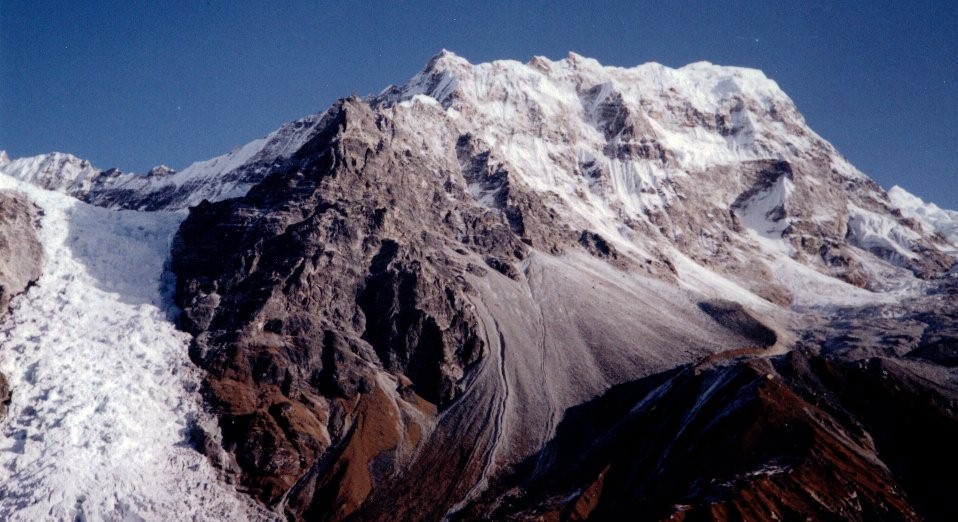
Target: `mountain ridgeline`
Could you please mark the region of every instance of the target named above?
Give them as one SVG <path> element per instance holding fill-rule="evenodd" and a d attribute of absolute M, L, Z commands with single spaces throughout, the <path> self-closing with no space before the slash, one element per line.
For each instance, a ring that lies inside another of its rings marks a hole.
<path fill-rule="evenodd" d="M 473 64 L 444 50 L 412 79 L 370 98 L 348 98 L 221 157 L 176 172 L 162 167 L 143 175 L 101 170 L 64 153 L 1 162 L 0 173 L 107 208 L 182 213 L 169 258 L 179 327 L 192 335 L 190 358 L 203 371 L 200 395 L 219 425 L 193 425 L 189 437 L 222 474 L 276 516 L 294 520 L 449 520 L 722 519 L 954 520 L 958 381 L 958 214 L 927 205 L 896 186 L 890 196 L 808 127 L 791 99 L 759 71 L 701 63 L 673 69 L 656 64 L 617 69 L 580 56 Z M 38 276 L 18 273 L 20 290 Z"/>

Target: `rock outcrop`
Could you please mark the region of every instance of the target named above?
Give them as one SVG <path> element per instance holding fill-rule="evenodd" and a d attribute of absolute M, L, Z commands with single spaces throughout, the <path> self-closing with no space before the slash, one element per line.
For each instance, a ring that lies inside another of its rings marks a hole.
<path fill-rule="evenodd" d="M 409 498 L 408 517 L 427 507 L 440 515 L 490 472 L 498 446 L 518 445 L 498 458 L 514 459 L 544 441 L 559 411 L 634 372 L 642 373 L 720 349 L 725 344 L 749 344 L 750 335 L 723 328 L 687 296 L 675 296 L 677 303 L 656 313 L 645 312 L 641 302 L 622 301 L 622 283 L 585 277 L 568 267 L 542 267 L 539 252 L 610 253 L 595 235 L 582 239 L 527 193 L 514 188 L 490 209 L 466 190 L 474 171 L 488 168 L 462 169 L 462 154 L 423 153 L 408 127 L 353 98 L 328 111 L 320 131 L 291 161 L 241 198 L 194 207 L 174 242 L 172 264 L 185 328 L 195 334 L 194 358 L 208 373 L 205 390 L 221 419 L 223 442 L 244 482 L 266 503 L 283 503 L 291 516 L 341 518 L 361 509 L 381 509 L 386 500 L 371 499 L 404 473 L 439 473 L 450 480 L 437 504 L 418 492 L 395 493 Z M 588 357 L 603 357 L 570 387 L 567 380 L 575 360 L 552 375 L 536 375 L 555 366 L 544 360 L 534 368 L 504 368 L 505 359 L 531 350 L 538 361 L 562 344 L 573 354 L 578 344 Z M 593 298 L 608 302 L 591 309 L 573 306 L 577 324 L 563 325 L 543 307 L 563 307 L 565 291 L 591 284 Z M 593 331 L 610 305 L 644 317 L 619 331 Z M 679 353 L 657 353 L 653 348 L 681 335 L 694 341 Z M 545 398 L 532 388 L 510 392 L 509 385 L 528 387 L 532 379 L 545 380 L 557 396 Z M 541 418 L 544 425 L 529 429 L 502 419 L 527 409 L 528 420 Z M 603 353 L 631 338 L 648 337 L 649 330 L 658 330 L 651 339 L 615 354 Z M 682 332 L 671 313 L 677 311 L 698 327 L 693 335 Z M 603 260 L 595 262 L 602 278 L 625 277 Z M 540 282 L 542 269 L 578 282 Z M 461 434 L 457 425 L 485 418 L 485 423 Z M 468 446 L 475 456 L 451 458 Z M 495 294 L 506 300 L 511 292 L 517 303 L 495 302 Z"/>
<path fill-rule="evenodd" d="M 37 209 L 25 198 L 18 194 L 6 191 L 0 191 L 0 318 L 7 314 L 11 298 L 24 291 L 40 277 L 43 263 L 43 250 L 36 233 L 37 221 Z M 6 415 L 6 406 L 9 402 L 11 393 L 6 378 L 0 375 L 0 418 Z"/>

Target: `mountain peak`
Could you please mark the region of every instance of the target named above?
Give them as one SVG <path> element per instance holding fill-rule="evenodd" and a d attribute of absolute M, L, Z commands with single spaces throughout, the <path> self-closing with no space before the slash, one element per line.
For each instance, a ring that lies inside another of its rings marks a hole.
<path fill-rule="evenodd" d="M 153 167 L 147 172 L 147 176 L 169 176 L 175 174 L 176 170 L 172 168 L 165 165 L 158 165 Z"/>
<path fill-rule="evenodd" d="M 566 60 L 570 62 L 580 62 L 588 59 L 584 56 L 574 52 L 575 51 L 569 51 L 567 55 Z"/>
<path fill-rule="evenodd" d="M 787 331 L 808 307 L 823 311 L 901 300 L 890 288 L 916 288 L 952 267 L 935 238 L 891 209 L 880 187 L 863 176 L 808 128 L 789 99 L 757 71 L 698 63 L 677 70 L 653 63 L 630 68 L 608 67 L 573 53 L 558 62 L 535 56 L 527 65 L 511 60 L 475 64 L 443 52 L 408 82 L 370 100 L 349 100 L 348 126 L 334 109 L 309 144 L 242 198 L 195 207 L 179 232 L 172 263 L 185 325 L 196 337 L 211 384 L 228 411 L 249 411 L 245 397 L 269 397 L 278 388 L 286 394 L 261 405 L 233 439 L 255 441 L 234 451 L 255 494 L 261 498 L 285 498 L 292 517 L 347 503 L 313 491 L 353 491 L 313 472 L 320 461 L 349 466 L 377 491 L 366 500 L 349 500 L 357 511 L 329 516 L 367 520 L 438 519 L 486 494 L 497 507 L 505 497 L 485 485 L 520 483 L 498 480 L 510 469 L 549 467 L 560 420 L 575 407 L 633 376 L 706 356 L 711 342 L 757 359 L 746 374 L 707 363 L 714 376 L 698 381 L 699 369 L 658 377 L 634 397 L 651 408 L 687 375 L 691 390 L 702 390 L 704 382 L 760 383 L 771 391 L 782 390 L 776 368 L 765 358 L 786 349 L 805 333 Z M 425 460 L 406 465 L 403 435 L 466 425 L 476 418 L 495 419 L 488 447 L 464 438 L 430 440 L 424 447 Z M 335 409 L 361 400 L 380 401 L 373 411 L 385 411 L 375 433 L 355 422 L 322 423 L 356 414 Z M 433 477 L 450 477 L 442 491 L 403 496 L 423 468 Z M 388 450 L 347 462 L 336 455 L 355 455 L 350 441 L 380 440 Z M 432 404 L 440 418 L 426 421 L 403 401 L 413 398 Z M 297 445 L 317 423 L 326 442 L 318 450 Z M 318 419 L 310 410 L 315 391 L 347 401 L 323 403 Z M 771 403 L 808 412 L 791 391 Z M 464 447 L 481 447 L 469 465 L 450 458 Z M 292 348 L 263 356 L 259 348 L 266 339 Z M 578 482 L 548 498 L 573 498 L 585 489 Z M 266 459 L 260 439 L 288 449 Z M 675 407 L 704 402 L 681 390 Z M 268 356 L 272 370 L 262 373 L 249 362 Z M 481 510 L 467 519 L 510 519 Z M 683 429 L 684 412 L 660 434 Z M 826 446 L 848 436 L 819 433 Z M 634 500 L 635 483 L 630 475 L 625 499 Z M 574 440 L 596 441 L 595 430 Z M 277 410 L 295 418 L 277 423 Z M 717 419 L 731 410 L 715 405 Z M 600 511 L 593 518 L 622 518 Z M 871 455 L 856 448 L 840 454 Z"/>
<path fill-rule="evenodd" d="M 0 162 L 4 174 L 48 188 L 58 190 L 83 183 L 93 173 L 99 171 L 87 160 L 79 158 L 71 154 L 60 152 L 51 152 L 51 153 L 15 159 Z"/>
<path fill-rule="evenodd" d="M 428 61 L 426 67 L 419 74 L 427 74 L 449 70 L 464 66 L 471 66 L 470 62 L 464 58 L 447 49 L 443 49 Z"/>

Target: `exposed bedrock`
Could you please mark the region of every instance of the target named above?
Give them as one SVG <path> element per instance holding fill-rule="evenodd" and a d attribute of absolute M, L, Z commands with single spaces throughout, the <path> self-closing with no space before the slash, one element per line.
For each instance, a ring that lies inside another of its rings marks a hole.
<path fill-rule="evenodd" d="M 40 277 L 43 265 L 43 249 L 37 236 L 38 218 L 38 209 L 23 195 L 7 191 L 0 191 L 0 318 L 6 315 L 12 298 L 24 291 Z M 5 416 L 11 393 L 6 378 L 0 375 L 0 418 Z"/>
<path fill-rule="evenodd" d="M 492 207 L 467 192 L 469 171 L 462 172 L 464 139 L 450 133 L 450 154 L 437 164 L 435 154 L 419 154 L 417 137 L 358 101 L 348 99 L 329 112 L 316 137 L 285 165 L 242 198 L 194 207 L 174 240 L 172 263 L 185 328 L 194 334 L 193 358 L 208 372 L 203 390 L 220 417 L 225 455 L 216 455 L 218 443 L 206 443 L 207 450 L 264 502 L 283 506 L 291 517 L 340 519 L 351 514 L 369 518 L 440 516 L 478 490 L 481 482 L 533 453 L 549 439 L 563 411 L 612 385 L 730 347 L 767 345 L 767 339 L 728 329 L 697 306 L 698 298 L 658 279 L 625 274 L 605 261 L 612 252 L 599 236 L 564 227 L 544 208 L 515 189 Z M 410 486 L 430 479 L 428 491 Z"/>
<path fill-rule="evenodd" d="M 42 269 L 43 250 L 38 238 L 36 230 L 39 225 L 37 213 L 38 209 L 22 195 L 0 190 L 0 315 L 5 314 L 12 297 L 23 291 L 40 277 Z"/>

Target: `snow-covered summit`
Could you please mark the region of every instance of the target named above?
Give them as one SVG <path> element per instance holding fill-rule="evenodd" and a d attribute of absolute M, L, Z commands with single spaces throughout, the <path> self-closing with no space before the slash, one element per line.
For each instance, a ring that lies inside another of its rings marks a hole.
<path fill-rule="evenodd" d="M 762 71 L 697 62 L 675 69 L 654 62 L 629 68 L 604 66 L 595 60 L 572 53 L 559 61 L 538 56 L 525 63 L 509 60 L 475 64 L 444 50 L 406 83 L 386 89 L 370 103 L 396 119 L 406 119 L 420 129 L 424 147 L 449 150 L 444 136 L 457 135 L 461 164 L 473 164 L 463 153 L 508 176 L 507 184 L 494 184 L 474 174 L 468 191 L 492 207 L 509 207 L 503 196 L 525 188 L 537 194 L 574 229 L 595 231 L 616 247 L 644 259 L 677 243 L 684 253 L 701 262 L 727 266 L 755 253 L 788 259 L 863 286 L 884 270 L 873 259 L 930 274 L 949 262 L 938 255 L 932 241 L 896 216 L 881 188 L 849 163 L 834 147 L 809 128 L 792 100 Z M 738 237 L 749 247 L 735 246 Z"/>
<path fill-rule="evenodd" d="M 4 163 L 0 161 L 0 168 L 2 173 L 17 179 L 31 183 L 45 189 L 68 193 L 89 191 L 92 187 L 95 180 L 101 172 L 88 161 L 69 154 L 57 152 L 35 156 L 17 159 Z"/>
<path fill-rule="evenodd" d="M 388 105 L 411 100 L 419 95 L 429 96 L 447 108 L 468 113 L 476 127 L 488 127 L 489 121 L 476 121 L 477 116 L 484 120 L 496 120 L 494 128 L 540 126 L 554 115 L 564 115 L 574 124 L 583 122 L 602 126 L 602 116 L 614 116 L 641 127 L 645 137 L 655 140 L 675 151 L 674 159 L 686 168 L 699 167 L 722 162 L 774 156 L 780 159 L 796 155 L 804 146 L 824 144 L 823 140 L 806 128 L 804 120 L 791 100 L 776 83 L 757 70 L 697 62 L 675 70 L 654 62 L 630 68 L 602 66 L 598 61 L 572 53 L 562 60 L 553 61 L 539 55 L 527 63 L 505 60 L 474 65 L 450 52 L 444 51 L 431 59 L 425 68 L 402 86 L 388 89 L 380 95 L 378 102 Z M 588 143 L 593 136 L 573 128 L 564 128 L 575 140 Z M 783 142 L 782 135 L 791 135 L 791 140 Z"/>

